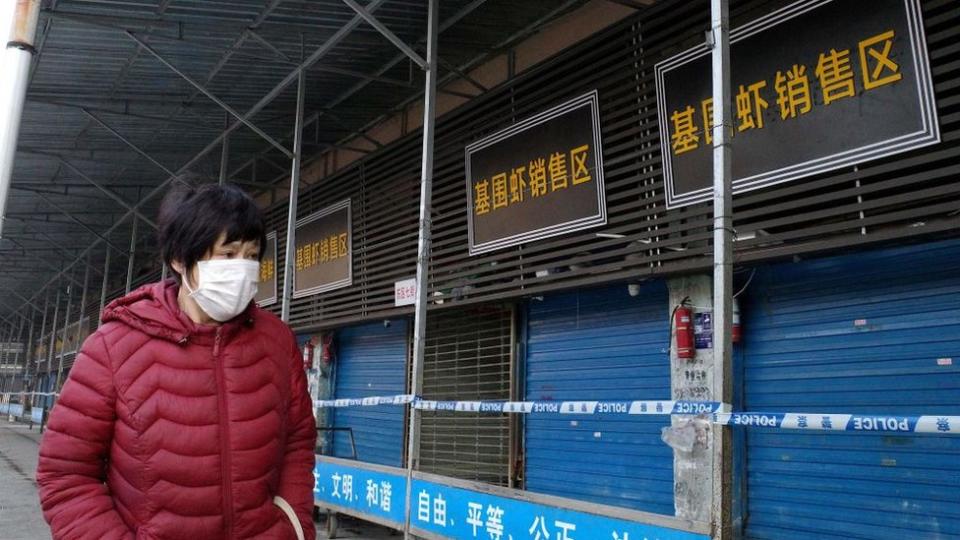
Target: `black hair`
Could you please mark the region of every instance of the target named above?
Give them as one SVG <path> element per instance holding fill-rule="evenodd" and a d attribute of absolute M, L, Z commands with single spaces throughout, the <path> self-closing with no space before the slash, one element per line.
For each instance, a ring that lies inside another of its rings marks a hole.
<path fill-rule="evenodd" d="M 174 261 L 180 262 L 188 274 L 195 264 L 213 249 L 221 235 L 225 235 L 225 243 L 237 241 L 258 241 L 261 247 L 261 258 L 266 244 L 263 214 L 254 200 L 240 188 L 231 184 L 219 185 L 212 182 L 193 187 L 178 187 L 171 190 L 166 196 L 160 208 L 159 221 L 159 240 L 163 262 L 171 267 Z M 174 275 L 179 282 L 182 277 L 174 270 Z"/>

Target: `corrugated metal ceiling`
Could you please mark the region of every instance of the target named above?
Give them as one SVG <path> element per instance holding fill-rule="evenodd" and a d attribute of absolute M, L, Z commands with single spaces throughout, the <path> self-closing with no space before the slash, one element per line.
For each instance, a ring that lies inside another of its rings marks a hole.
<path fill-rule="evenodd" d="M 116 289 L 126 275 L 125 252 L 129 244 L 130 220 L 116 224 L 126 211 L 115 199 L 134 204 L 222 133 L 227 113 L 137 44 L 126 32 L 145 40 L 159 54 L 239 112 L 246 112 L 309 55 L 354 18 L 355 13 L 340 0 L 44 0 L 37 40 L 38 53 L 32 73 L 0 256 L 0 287 L 6 300 L 0 303 L 0 318 L 23 304 L 23 298 L 6 293 L 12 290 L 41 304 L 40 289 L 100 235 L 114 227 L 108 237 L 115 248 L 110 290 Z M 362 23 L 308 72 L 306 117 L 320 116 L 305 138 L 306 155 L 329 147 L 421 92 L 422 73 L 370 25 Z M 587 1 L 444 0 L 441 4 L 440 54 L 445 66 L 440 75 L 455 78 L 448 66 L 461 66 L 495 50 L 502 42 Z M 231 136 L 229 170 L 236 173 L 253 155 L 261 155 L 258 182 L 275 178 L 289 167 L 286 158 L 248 128 L 240 128 Z M 376 17 L 407 43 L 420 45 L 426 28 L 426 0 L 386 0 L 375 12 Z M 260 129 L 288 145 L 292 129 L 296 85 L 291 85 L 252 119 Z M 141 223 L 137 268 L 155 268 L 152 229 Z M 219 146 L 190 168 L 196 172 L 215 177 L 219 168 Z M 149 155 L 148 160 L 98 123 L 98 119 Z M 91 250 L 91 265 L 103 267 L 104 246 Z M 145 216 L 155 215 L 159 197 L 143 206 Z M 72 269 L 74 279 L 82 279 L 82 263 Z M 90 180 L 115 194 L 113 200 Z"/>

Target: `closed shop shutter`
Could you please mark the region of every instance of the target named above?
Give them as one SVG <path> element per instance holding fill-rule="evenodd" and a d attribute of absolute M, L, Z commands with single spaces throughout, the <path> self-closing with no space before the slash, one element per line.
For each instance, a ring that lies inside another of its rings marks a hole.
<path fill-rule="evenodd" d="M 660 281 L 645 285 L 637 297 L 629 297 L 626 285 L 553 295 L 529 302 L 526 365 L 526 400 L 609 400 L 670 399 L 669 314 L 667 287 Z M 670 423 L 664 416 L 604 416 L 530 415 L 525 421 L 526 488 L 531 491 L 664 514 L 673 515 L 673 457 L 671 449 L 660 440 L 660 429 Z"/>
<path fill-rule="evenodd" d="M 381 322 L 341 329 L 336 332 L 337 349 L 335 383 L 335 399 L 405 394 L 406 387 L 408 339 L 407 320 L 395 319 L 387 326 Z M 404 442 L 405 408 L 391 405 L 339 408 L 333 414 L 334 426 L 338 428 L 351 428 L 356 446 L 357 459 L 364 462 L 393 466 L 402 466 Z M 337 431 L 334 436 L 334 456 L 352 458 L 349 434 Z"/>
<path fill-rule="evenodd" d="M 427 340 L 425 349 L 423 395 L 425 399 L 470 401 L 483 400 L 505 400 L 510 398 L 513 333 L 513 310 L 511 306 L 491 305 L 431 313 L 428 318 Z M 437 474 L 505 486 L 509 484 L 510 462 L 510 419 L 504 414 L 423 411 L 421 429 L 420 470 Z"/>
<path fill-rule="evenodd" d="M 743 302 L 745 405 L 750 411 L 911 415 L 960 414 L 960 241 L 950 241 L 771 266 L 760 269 Z M 930 434 L 774 431 L 757 428 L 747 430 L 747 537 L 758 539 L 933 539 L 960 538 L 960 438 Z"/>

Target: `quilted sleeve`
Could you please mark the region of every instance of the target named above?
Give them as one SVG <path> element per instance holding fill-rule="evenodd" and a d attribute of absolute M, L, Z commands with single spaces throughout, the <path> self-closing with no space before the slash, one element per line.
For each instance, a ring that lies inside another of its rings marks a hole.
<path fill-rule="evenodd" d="M 288 431 L 284 461 L 281 472 L 279 491 L 278 495 L 284 499 L 292 506 L 300 521 L 306 538 L 314 538 L 316 534 L 313 519 L 313 498 L 316 433 L 316 425 L 301 356 L 294 340 L 293 354 L 290 360 L 291 386 L 290 406 L 287 412 Z"/>
<path fill-rule="evenodd" d="M 44 518 L 50 525 L 54 539 L 102 539 L 106 540 L 133 539 L 134 534 L 120 517 L 105 481 L 107 460 L 116 416 L 115 409 L 116 394 L 105 341 L 97 332 L 82 348 L 52 412 L 39 449 L 37 479 Z"/>

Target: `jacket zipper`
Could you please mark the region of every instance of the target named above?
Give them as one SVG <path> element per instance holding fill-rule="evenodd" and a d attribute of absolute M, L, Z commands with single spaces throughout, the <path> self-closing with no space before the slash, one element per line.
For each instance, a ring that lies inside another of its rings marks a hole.
<path fill-rule="evenodd" d="M 222 328 L 217 328 L 214 345 L 213 354 L 216 370 L 219 415 L 221 438 L 221 467 L 224 511 L 224 522 L 226 533 L 226 538 L 232 538 L 233 518 L 232 483 L 229 438 L 229 421 L 226 400 L 225 375 L 220 356 L 222 340 Z"/>

